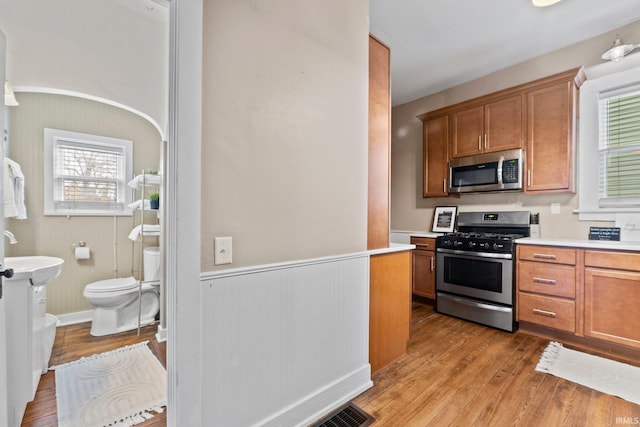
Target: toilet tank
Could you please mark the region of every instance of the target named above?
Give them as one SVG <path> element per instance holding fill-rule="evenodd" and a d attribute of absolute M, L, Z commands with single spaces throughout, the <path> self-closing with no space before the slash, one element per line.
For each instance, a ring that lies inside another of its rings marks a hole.
<path fill-rule="evenodd" d="M 143 281 L 155 281 L 160 280 L 160 247 L 148 247 L 143 249 L 143 263 L 144 267 L 143 272 Z"/>

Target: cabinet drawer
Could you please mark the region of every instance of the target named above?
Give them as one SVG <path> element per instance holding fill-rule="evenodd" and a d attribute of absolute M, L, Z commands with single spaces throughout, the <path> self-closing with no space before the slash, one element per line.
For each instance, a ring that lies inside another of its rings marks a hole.
<path fill-rule="evenodd" d="M 517 282 L 519 291 L 520 290 L 575 299 L 575 267 L 563 265 L 550 265 L 545 263 L 541 263 L 525 261 L 520 261 L 517 265 Z"/>
<path fill-rule="evenodd" d="M 520 292 L 518 296 L 519 297 L 517 311 L 519 321 L 529 322 L 569 332 L 575 333 L 575 326 L 576 318 L 574 301 L 541 295 L 536 295 Z"/>
<path fill-rule="evenodd" d="M 410 243 L 416 245 L 416 250 L 431 250 L 431 251 L 435 250 L 435 238 L 424 237 L 410 236 Z"/>
<path fill-rule="evenodd" d="M 576 250 L 549 246 L 541 246 L 519 245 L 518 248 L 518 259 L 542 262 L 572 265 L 576 265 Z"/>
<path fill-rule="evenodd" d="M 598 267 L 613 269 L 629 270 L 634 271 L 640 271 L 640 253 L 628 252 L 593 251 L 587 250 L 585 253 L 585 266 Z"/>

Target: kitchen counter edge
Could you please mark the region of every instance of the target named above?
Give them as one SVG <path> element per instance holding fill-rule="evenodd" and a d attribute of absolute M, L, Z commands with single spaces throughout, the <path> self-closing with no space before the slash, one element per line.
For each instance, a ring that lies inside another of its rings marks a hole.
<path fill-rule="evenodd" d="M 523 238 L 515 240 L 515 244 L 567 247 L 590 249 L 620 250 L 631 251 L 640 251 L 640 242 L 636 241 L 604 241 L 580 239 L 564 239 L 542 238 Z"/>
<path fill-rule="evenodd" d="M 392 243 L 409 244 L 412 236 L 420 237 L 437 238 L 445 233 L 440 233 L 417 231 L 408 231 L 394 230 L 390 230 L 390 242 Z"/>
<path fill-rule="evenodd" d="M 373 249 L 368 251 L 368 254 L 372 256 L 384 254 L 398 252 L 414 250 L 416 246 L 412 244 L 396 243 L 390 243 L 389 247 L 385 248 Z"/>

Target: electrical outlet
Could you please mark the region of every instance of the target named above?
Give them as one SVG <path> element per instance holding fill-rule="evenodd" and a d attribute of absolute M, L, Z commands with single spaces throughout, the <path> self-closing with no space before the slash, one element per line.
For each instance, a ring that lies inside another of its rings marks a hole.
<path fill-rule="evenodd" d="M 232 237 L 215 237 L 214 240 L 214 265 L 232 264 Z"/>
<path fill-rule="evenodd" d="M 552 214 L 560 214 L 560 203 L 551 203 L 550 208 Z"/>

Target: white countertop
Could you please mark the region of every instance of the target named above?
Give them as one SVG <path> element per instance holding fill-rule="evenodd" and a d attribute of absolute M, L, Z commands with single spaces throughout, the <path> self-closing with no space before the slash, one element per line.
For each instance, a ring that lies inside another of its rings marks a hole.
<path fill-rule="evenodd" d="M 588 249 L 628 250 L 631 251 L 640 251 L 640 242 L 636 241 L 605 241 L 581 239 L 566 239 L 544 238 L 523 238 L 515 240 L 515 244 L 541 245 L 565 247 L 574 247 Z"/>
<path fill-rule="evenodd" d="M 410 243 L 410 236 L 435 238 L 444 234 L 445 233 L 438 233 L 422 231 L 410 231 L 394 230 L 390 230 L 390 242 L 395 243 L 401 243 L 406 244 Z"/>
<path fill-rule="evenodd" d="M 397 252 L 407 251 L 415 249 L 416 246 L 412 244 L 396 243 L 391 242 L 388 248 L 382 248 L 370 250 L 367 252 L 371 255 L 377 255 L 390 253 Z"/>

